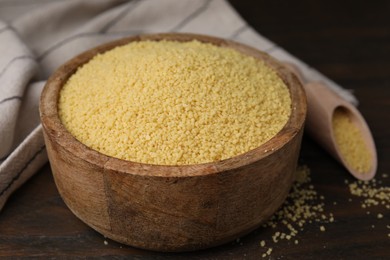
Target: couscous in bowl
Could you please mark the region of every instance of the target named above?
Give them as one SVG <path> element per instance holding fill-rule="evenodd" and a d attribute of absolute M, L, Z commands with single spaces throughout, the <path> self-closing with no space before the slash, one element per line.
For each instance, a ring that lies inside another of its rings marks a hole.
<path fill-rule="evenodd" d="M 66 204 L 77 217 L 105 236 L 122 243 L 141 248 L 159 251 L 186 251 L 206 248 L 228 242 L 255 229 L 271 216 L 284 201 L 292 184 L 298 157 L 306 112 L 306 102 L 305 95 L 297 78 L 276 61 L 264 53 L 244 45 L 212 37 L 189 34 L 155 34 L 127 38 L 103 45 L 81 54 L 60 67 L 48 81 L 41 96 L 40 111 L 47 150 L 56 185 Z M 288 89 L 291 100 L 291 111 L 285 125 L 269 140 L 255 148 L 235 156 L 197 164 L 167 165 L 139 162 L 114 157 L 93 149 L 76 139 L 62 123 L 59 113 L 59 103 L 61 90 L 72 75 L 95 56 L 131 42 L 164 40 L 182 42 L 197 41 L 235 50 L 241 53 L 263 61 L 276 72 Z"/>

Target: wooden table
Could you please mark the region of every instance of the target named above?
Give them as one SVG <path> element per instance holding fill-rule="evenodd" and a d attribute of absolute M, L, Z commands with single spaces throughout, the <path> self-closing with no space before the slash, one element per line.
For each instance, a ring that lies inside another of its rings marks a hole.
<path fill-rule="evenodd" d="M 390 259 L 390 211 L 383 205 L 372 207 L 368 210 L 361 207 L 362 198 L 351 195 L 345 180 L 354 181 L 352 177 L 311 139 L 305 135 L 303 142 L 300 162 L 309 166 L 312 173 L 312 184 L 319 195 L 324 196 L 324 210 L 334 214 L 334 222 L 326 224 L 326 232 L 320 232 L 318 223 L 306 224 L 304 230 L 297 235 L 298 245 L 288 240 L 272 243 L 272 235 L 276 231 L 269 228 L 261 228 L 237 241 L 218 247 L 198 252 L 175 254 L 149 252 L 122 245 L 105 238 L 87 226 L 73 215 L 64 204 L 57 191 L 48 164 L 41 169 L 39 173 L 13 195 L 0 215 L 0 257 L 15 257 L 32 256 L 45 258 L 65 256 L 72 257 L 88 257 L 144 258 L 163 259 L 167 258 L 212 259 L 260 259 L 268 247 L 261 247 L 260 241 L 264 240 L 273 249 L 269 259 Z M 344 87 L 353 90 L 360 102 L 359 108 L 371 127 L 377 145 L 379 164 L 377 181 L 381 181 L 381 186 L 390 186 L 390 177 L 384 178 L 383 173 L 390 174 L 390 122 L 390 20 L 389 16 L 390 6 L 388 1 L 360 1 L 302 1 L 293 4 L 292 1 L 246 1 L 232 0 L 231 2 L 248 22 L 259 32 L 320 71 Z M 382 214 L 384 218 L 378 218 L 378 214 Z"/>

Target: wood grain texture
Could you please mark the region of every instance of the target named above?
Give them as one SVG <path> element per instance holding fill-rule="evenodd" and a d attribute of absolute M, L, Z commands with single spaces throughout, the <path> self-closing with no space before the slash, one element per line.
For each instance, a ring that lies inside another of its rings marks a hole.
<path fill-rule="evenodd" d="M 302 87 L 297 78 L 282 65 L 267 55 L 255 49 L 233 42 L 210 37 L 190 34 L 158 34 L 131 37 L 103 45 L 84 53 L 68 62 L 58 69 L 48 81 L 43 91 L 40 104 L 41 119 L 48 153 L 53 174 L 58 189 L 65 202 L 75 215 L 100 233 L 116 241 L 146 249 L 160 251 L 184 251 L 201 249 L 221 244 L 230 241 L 255 229 L 266 220 L 280 207 L 287 195 L 293 181 L 299 152 L 306 112 L 306 97 Z M 163 40 L 190 41 L 194 39 L 237 50 L 243 53 L 264 61 L 278 73 L 289 89 L 292 102 L 292 110 L 289 120 L 281 131 L 264 145 L 238 156 L 226 160 L 203 164 L 183 166 L 167 166 L 136 163 L 106 156 L 90 149 L 75 139 L 64 127 L 59 120 L 57 104 L 60 90 L 70 76 L 82 65 L 95 55 L 132 41 L 152 40 L 157 41 Z"/>
<path fill-rule="evenodd" d="M 319 193 L 324 196 L 325 213 L 333 212 L 336 221 L 327 226 L 325 232 L 319 232 L 319 226 L 315 223 L 305 226 L 305 231 L 298 233 L 299 244 L 295 245 L 290 241 L 281 241 L 274 245 L 272 241 L 273 229 L 261 227 L 243 237 L 238 241 L 209 249 L 187 253 L 158 253 L 124 246 L 104 237 L 80 221 L 67 207 L 62 200 L 56 188 L 49 165 L 44 166 L 40 172 L 13 195 L 0 214 L 0 257 L 81 258 L 90 257 L 125 259 L 261 259 L 267 248 L 260 247 L 260 241 L 265 240 L 273 249 L 270 259 L 389 259 L 390 251 L 387 226 L 390 222 L 388 210 L 381 206 L 369 208 L 370 214 L 361 208 L 361 199 L 351 195 L 344 180 L 353 181 L 353 177 L 308 136 L 304 134 L 299 163 L 308 165 L 312 173 L 312 184 Z M 259 32 L 323 73 L 347 89 L 353 89 L 360 103 L 359 108 L 371 129 L 377 146 L 379 164 L 376 179 L 382 182 L 382 186 L 390 186 L 390 178 L 383 178 L 382 173 L 390 174 L 390 133 L 388 123 L 390 107 L 390 36 L 389 1 L 380 0 L 376 1 L 262 1 L 230 0 L 244 18 Z M 385 215 L 381 220 L 376 217 L 378 213 Z"/>

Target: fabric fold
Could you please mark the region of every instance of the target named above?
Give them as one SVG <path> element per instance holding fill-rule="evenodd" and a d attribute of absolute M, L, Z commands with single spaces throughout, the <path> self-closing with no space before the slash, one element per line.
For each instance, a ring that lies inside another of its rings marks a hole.
<path fill-rule="evenodd" d="M 16 129 L 17 119 L 27 85 L 30 81 L 38 72 L 38 65 L 34 56 L 27 46 L 22 41 L 13 27 L 0 21 L 0 50 L 1 55 L 0 64 L 0 108 L 2 112 L 0 116 L 0 161 L 5 159 L 14 147 L 14 138 Z"/>

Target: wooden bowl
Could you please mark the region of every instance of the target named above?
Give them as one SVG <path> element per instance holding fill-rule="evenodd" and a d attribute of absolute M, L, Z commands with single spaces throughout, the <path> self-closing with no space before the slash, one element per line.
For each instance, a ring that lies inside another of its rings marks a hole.
<path fill-rule="evenodd" d="M 64 201 L 74 214 L 91 227 L 107 237 L 119 242 L 141 248 L 159 251 L 187 251 L 212 247 L 235 239 L 257 228 L 275 212 L 285 200 L 293 181 L 300 147 L 306 111 L 306 100 L 303 88 L 295 76 L 282 65 L 264 53 L 244 45 L 212 37 L 189 34 L 156 34 L 132 37 L 119 40 L 92 49 L 72 59 L 57 70 L 48 81 L 42 93 L 40 104 L 40 113 L 47 150 L 55 182 Z M 181 41 L 197 40 L 233 49 L 262 60 L 275 69 L 290 90 L 292 105 L 291 115 L 286 125 L 275 137 L 259 147 L 243 154 L 229 159 L 196 165 L 174 166 L 151 165 L 122 160 L 105 155 L 89 148 L 75 139 L 64 127 L 59 118 L 57 105 L 61 88 L 78 67 L 87 62 L 95 55 L 132 41 L 152 40 L 157 41 L 163 39 Z"/>

